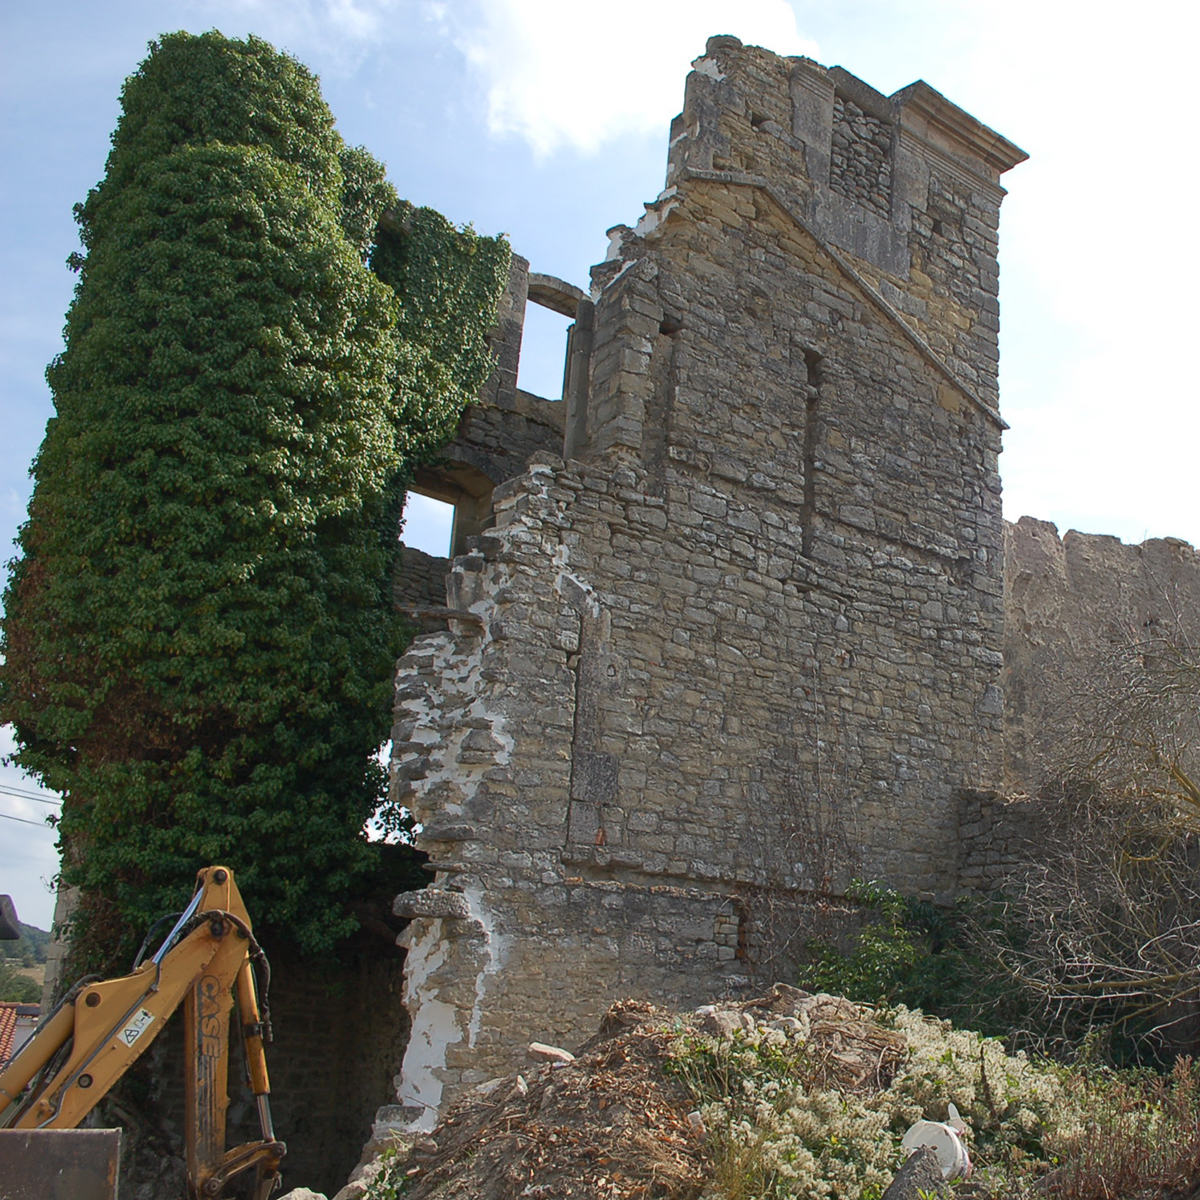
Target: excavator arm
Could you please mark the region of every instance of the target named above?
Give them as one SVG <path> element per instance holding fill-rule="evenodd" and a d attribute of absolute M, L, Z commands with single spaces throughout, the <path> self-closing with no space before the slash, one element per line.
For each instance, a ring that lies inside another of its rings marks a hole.
<path fill-rule="evenodd" d="M 269 1084 L 263 1048 L 264 1033 L 251 958 L 260 953 L 231 869 L 214 865 L 201 871 L 193 900 L 155 956 L 122 978 L 78 984 L 0 1075 L 0 1127 L 19 1130 L 74 1129 L 149 1046 L 181 1003 L 184 1007 L 187 1122 L 186 1153 L 189 1191 L 194 1200 L 217 1198 L 230 1178 L 252 1168 L 257 1172 L 254 1200 L 265 1200 L 276 1184 L 285 1147 L 274 1136 L 269 1104 Z M 248 1075 L 258 1109 L 262 1139 L 225 1151 L 228 1065 L 231 1021 L 235 1007 L 241 1024 Z"/>

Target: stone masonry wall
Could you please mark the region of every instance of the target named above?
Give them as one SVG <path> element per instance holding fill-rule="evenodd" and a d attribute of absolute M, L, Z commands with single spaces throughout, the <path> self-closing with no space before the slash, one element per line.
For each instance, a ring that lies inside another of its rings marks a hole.
<path fill-rule="evenodd" d="M 1139 545 L 1124 544 L 1118 538 L 1070 531 L 1060 538 L 1054 524 L 1025 517 L 1006 528 L 1004 684 L 1006 781 L 1010 789 L 1035 790 L 1075 714 L 1074 700 L 1085 678 L 1101 673 L 1115 643 L 1152 634 L 1177 631 L 1194 644 L 1200 635 L 1200 554 L 1180 539 L 1151 539 Z"/>
<path fill-rule="evenodd" d="M 959 887 L 982 892 L 1003 885 L 1014 872 L 1034 860 L 1063 816 L 1052 795 L 1043 799 L 1041 785 L 1055 777 L 1074 730 L 1089 717 L 1079 706 L 1080 697 L 1109 674 L 1113 647 L 1154 635 L 1182 636 L 1194 645 L 1200 633 L 1200 554 L 1180 539 L 1152 539 L 1138 545 L 1125 544 L 1115 537 L 1070 531 L 1061 537 L 1052 523 L 1025 517 L 1005 527 L 1005 627 L 1003 672 L 1005 772 L 1003 792 L 979 792 L 965 796 L 961 817 Z"/>
<path fill-rule="evenodd" d="M 460 1087 L 518 1065 L 528 1039 L 577 1041 L 618 994 L 685 1004 L 749 984 L 769 951 L 770 905 L 836 894 L 852 872 L 936 896 L 954 890 L 962 799 L 995 788 L 1001 777 L 1002 530 L 996 467 L 1003 424 L 995 411 L 995 237 L 1002 171 L 1024 155 L 921 83 L 888 99 L 844 72 L 715 38 L 695 65 L 673 133 L 666 189 L 635 228 L 614 228 L 609 260 L 594 270 L 591 301 L 574 299 L 563 410 L 567 459 L 541 450 L 489 495 L 493 523 L 449 564 L 447 630 L 418 638 L 399 666 L 393 765 L 394 795 L 416 813 L 435 874 L 433 887 L 401 898 L 407 929 L 406 1001 L 414 1023 L 400 1092 L 404 1122 L 429 1128 L 437 1106 Z M 841 160 L 875 164 L 868 194 L 831 182 L 835 125 L 872 145 Z"/>
<path fill-rule="evenodd" d="M 443 557 L 431 555 L 412 547 L 405 546 L 402 551 L 401 560 L 393 581 L 393 601 L 401 611 L 410 613 L 416 610 L 445 606 L 445 582 L 450 560 Z"/>

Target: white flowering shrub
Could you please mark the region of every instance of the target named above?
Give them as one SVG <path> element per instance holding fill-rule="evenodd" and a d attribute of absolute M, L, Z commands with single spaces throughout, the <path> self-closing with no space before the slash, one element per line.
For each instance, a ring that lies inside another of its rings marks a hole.
<path fill-rule="evenodd" d="M 1029 1174 L 1067 1149 L 1079 1135 L 1082 1121 L 1079 1090 L 1064 1087 L 1064 1070 L 1048 1062 L 1031 1062 L 1023 1051 L 1010 1056 L 998 1040 L 955 1028 L 948 1022 L 900 1007 L 889 1013 L 878 1014 L 880 1021 L 901 1033 L 909 1045 L 909 1057 L 888 1088 L 872 1100 L 889 1111 L 891 1128 L 902 1132 L 920 1118 L 945 1121 L 949 1103 L 953 1103 L 970 1127 L 970 1149 L 974 1161 L 1010 1177 Z"/>
<path fill-rule="evenodd" d="M 951 1101 L 970 1125 L 968 1141 L 973 1159 L 994 1182 L 1012 1185 L 1042 1170 L 1078 1138 L 1081 1128 L 1080 1096 L 1064 1087 L 1057 1068 L 1007 1054 L 999 1042 L 901 1008 L 874 1016 L 879 1023 L 902 1034 L 910 1052 L 886 1089 L 860 1096 L 828 1085 L 825 1067 L 829 1047 L 814 1045 L 806 1022 L 797 1030 L 759 1028 L 723 1037 L 688 1033 L 675 1042 L 673 1068 L 690 1087 L 712 1146 L 720 1191 L 732 1200 L 781 1200 L 785 1198 L 867 1200 L 881 1193 L 903 1161 L 900 1138 L 919 1119 L 945 1121 Z"/>
<path fill-rule="evenodd" d="M 773 1200 L 787 1197 L 859 1199 L 866 1187 L 882 1191 L 902 1161 L 898 1140 L 889 1128 L 888 1115 L 860 1097 L 809 1086 L 815 1067 L 808 1054 L 809 1030 L 802 1018 L 800 1031 L 761 1028 L 723 1038 L 687 1033 L 675 1043 L 674 1067 L 697 1099 L 701 1119 L 713 1145 L 717 1184 L 731 1200 Z"/>

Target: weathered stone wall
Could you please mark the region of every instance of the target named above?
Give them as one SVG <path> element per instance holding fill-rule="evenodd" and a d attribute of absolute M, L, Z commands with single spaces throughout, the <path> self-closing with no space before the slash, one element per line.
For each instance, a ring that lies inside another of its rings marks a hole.
<path fill-rule="evenodd" d="M 684 110 L 673 126 L 667 188 L 636 228 L 618 227 L 588 301 L 572 296 L 562 459 L 542 450 L 490 494 L 492 525 L 450 563 L 447 630 L 417 639 L 399 667 L 393 769 L 396 798 L 412 807 L 437 870 L 433 888 L 408 897 L 406 998 L 414 1023 L 401 1089 L 402 1117 L 424 1126 L 449 1092 L 519 1063 L 528 1039 L 577 1040 L 617 994 L 685 1004 L 749 982 L 778 913 L 763 912 L 763 898 L 835 894 L 852 871 L 937 895 L 956 887 L 961 800 L 1000 783 L 1001 551 L 996 400 L 995 237 L 1002 171 L 1024 156 L 921 83 L 887 99 L 846 73 L 714 38 L 688 81 Z M 506 305 L 516 311 L 521 287 L 560 294 L 519 268 Z M 498 390 L 512 372 L 513 321 L 504 330 Z M 467 421 L 455 457 L 486 437 Z"/>
<path fill-rule="evenodd" d="M 432 607 L 441 607 L 445 605 L 446 577 L 451 561 L 447 558 L 431 555 L 412 547 L 404 546 L 401 561 L 393 579 L 393 601 L 400 610 L 407 613 Z"/>
<path fill-rule="evenodd" d="M 1003 669 L 1005 770 L 1003 791 L 964 793 L 959 834 L 959 887 L 983 892 L 1000 886 L 1040 855 L 1053 836 L 1056 822 L 1065 819 L 1054 788 L 1044 793 L 1044 785 L 1060 778 L 1064 767 L 1078 764 L 1079 732 L 1094 719 L 1090 698 L 1110 680 L 1123 648 L 1161 636 L 1182 637 L 1194 645 L 1200 633 L 1200 554 L 1180 539 L 1152 539 L 1134 546 L 1114 537 L 1069 531 L 1061 538 L 1052 523 L 1024 517 L 1005 527 L 1005 624 Z"/>
<path fill-rule="evenodd" d="M 1037 790 L 1046 769 L 1051 768 L 1072 725 L 1080 718 L 1075 698 L 1084 690 L 1084 680 L 1103 674 L 1115 644 L 1177 630 L 1194 643 L 1200 635 L 1200 554 L 1178 538 L 1152 539 L 1138 545 L 1125 544 L 1115 537 L 1068 532 L 1060 538 L 1054 524 L 1026 517 L 1006 528 L 1004 675 L 1006 781 L 1011 789 Z"/>

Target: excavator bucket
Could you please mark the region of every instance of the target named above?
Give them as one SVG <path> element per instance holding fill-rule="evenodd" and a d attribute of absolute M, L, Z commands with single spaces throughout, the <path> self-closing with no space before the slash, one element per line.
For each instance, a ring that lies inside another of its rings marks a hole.
<path fill-rule="evenodd" d="M 82 1130 L 0 1130 L 0 1199 L 5 1200 L 116 1200 L 121 1139 L 121 1130 L 86 1129 Z"/>

